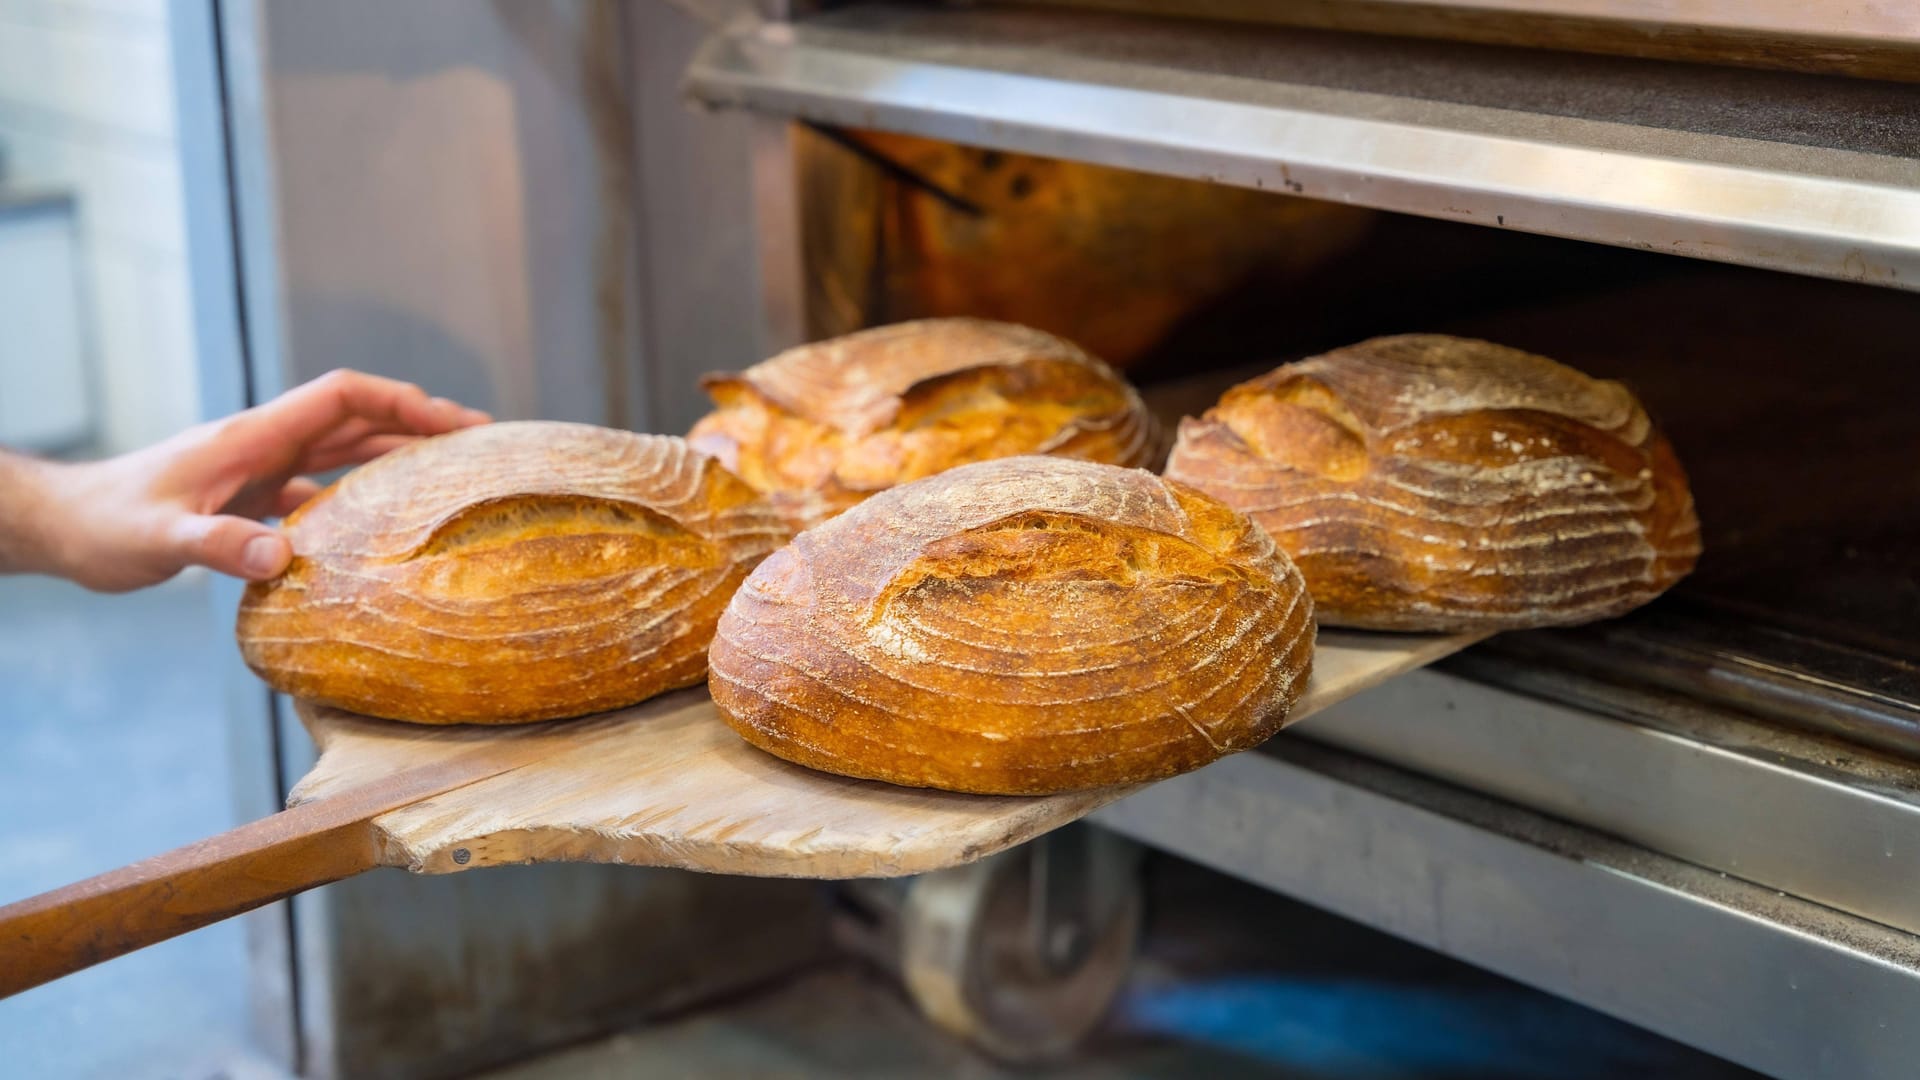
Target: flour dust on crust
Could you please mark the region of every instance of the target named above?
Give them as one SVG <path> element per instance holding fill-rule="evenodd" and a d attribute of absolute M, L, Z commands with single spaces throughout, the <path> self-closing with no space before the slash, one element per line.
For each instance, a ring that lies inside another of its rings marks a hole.
<path fill-rule="evenodd" d="M 1322 623 L 1356 628 L 1431 631 L 1491 630 L 1580 623 L 1615 616 L 1652 600 L 1691 570 L 1700 552 L 1699 527 L 1685 473 L 1631 391 L 1533 354 L 1485 342 L 1433 334 L 1375 339 L 1292 364 L 1229 390 L 1203 417 L 1183 420 L 1166 475 L 1199 487 L 1253 518 L 1295 559 L 1310 585 Z"/>
<path fill-rule="evenodd" d="M 963 464 L 1022 454 L 1042 453 L 1134 467 L 1156 465 L 1164 449 L 1163 433 L 1138 394 L 1117 372 L 1068 341 L 1024 326 L 970 318 L 940 318 L 887 325 L 789 350 L 742 373 L 710 376 L 702 381 L 718 408 L 695 424 L 688 437 L 693 446 L 712 454 L 773 500 L 796 526 L 814 525 L 873 493 Z"/>
<path fill-rule="evenodd" d="M 361 714 L 425 723 L 507 723 L 568 717 L 619 707 L 704 678 L 706 648 L 724 604 L 749 571 L 791 534 L 757 492 L 679 439 L 564 423 L 520 422 L 488 425 L 428 439 L 361 466 L 301 508 L 284 525 L 296 556 L 283 578 L 248 588 L 236 630 L 245 661 L 276 690 Z"/>
<path fill-rule="evenodd" d="M 915 786 L 994 794 L 1045 794 L 1157 779 L 1257 744 L 1277 731 L 1306 683 L 1313 650 L 1313 608 L 1298 570 L 1252 522 L 1198 491 L 1139 470 L 1044 456 L 1022 456 L 966 466 L 884 492 L 797 538 L 751 574 L 722 617 L 710 656 L 713 698 L 730 725 L 748 741 L 788 760 L 830 772 Z"/>

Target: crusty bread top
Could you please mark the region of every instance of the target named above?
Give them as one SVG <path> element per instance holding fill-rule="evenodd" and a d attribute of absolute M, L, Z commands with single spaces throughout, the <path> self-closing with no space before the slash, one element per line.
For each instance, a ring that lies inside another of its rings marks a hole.
<path fill-rule="evenodd" d="M 793 349 L 741 373 L 709 376 L 702 382 L 720 408 L 697 422 L 687 437 L 696 448 L 713 455 L 754 487 L 773 496 L 797 524 L 813 524 L 879 490 L 968 463 L 1019 454 L 1045 453 L 1128 466 L 1156 465 L 1164 449 L 1162 432 L 1136 391 L 1106 365 L 1072 344 L 1038 330 L 977 319 L 949 318 L 893 324 Z"/>
<path fill-rule="evenodd" d="M 1432 498 L 1486 505 L 1529 495 L 1591 498 L 1596 465 L 1619 473 L 1624 483 L 1643 488 L 1652 477 L 1647 457 L 1658 437 L 1637 399 L 1620 383 L 1596 379 L 1542 356 L 1482 341 L 1435 334 L 1377 338 L 1287 365 L 1230 389 L 1202 419 L 1182 424 L 1194 450 L 1210 427 L 1224 427 L 1270 468 L 1341 481 L 1411 469 L 1396 486 L 1400 499 Z M 1249 492 L 1227 501 L 1250 513 L 1278 509 L 1306 493 L 1277 483 L 1264 500 Z M 1168 471 L 1177 478 L 1197 464 L 1194 454 L 1182 452 L 1182 462 Z M 1626 501 L 1643 507 L 1653 501 L 1650 490 Z"/>
<path fill-rule="evenodd" d="M 1215 499 L 1147 472 L 1054 457 L 1020 456 L 966 466 L 890 490 L 805 533 L 766 560 L 737 593 L 720 623 L 711 655 L 715 703 L 744 738 L 791 761 L 848 775 L 965 791 L 1028 794 L 1133 782 L 1172 774 L 1258 742 L 1278 729 L 1305 682 L 1312 649 L 1312 606 L 1298 572 L 1265 533 Z"/>
<path fill-rule="evenodd" d="M 281 692 L 367 714 L 427 723 L 495 723 L 557 718 L 622 706 L 701 679 L 714 624 L 747 571 L 791 535 L 761 495 L 680 439 L 562 423 L 524 422 L 487 425 L 423 440 L 355 469 L 288 518 L 285 526 L 296 556 L 283 577 L 248 587 L 235 629 L 246 663 Z"/>
<path fill-rule="evenodd" d="M 1073 344 L 1048 333 L 1018 325 L 971 318 L 941 318 L 890 324 L 790 349 L 741 373 L 705 375 L 701 384 L 721 402 L 735 388 L 749 388 L 789 412 L 853 437 L 870 433 L 896 422 L 912 395 L 931 391 L 942 377 L 974 369 L 1044 364 L 1083 368 L 1115 383 L 1122 392 L 1131 392 L 1111 369 Z"/>
<path fill-rule="evenodd" d="M 924 575 L 907 573 L 913 564 L 929 560 L 928 573 L 966 577 L 978 572 L 1039 578 L 1138 574 L 1143 567 L 1125 567 L 1114 552 L 1121 537 L 1136 529 L 1197 545 L 1216 558 L 1256 560 L 1272 557 L 1272 541 L 1209 498 L 1181 499 L 1176 488 L 1146 470 L 1125 470 L 1069 459 L 1023 456 L 951 470 L 928 482 L 899 488 L 886 501 L 862 503 L 825 533 L 802 537 L 796 554 L 815 558 L 834 572 L 820 581 L 823 597 L 869 609 L 880 603 L 883 593 L 900 593 Z M 1111 531 L 1097 549 L 1072 548 L 1053 552 L 1055 558 L 1026 565 L 1015 550 L 989 545 L 960 544 L 945 550 L 932 545 L 1020 518 L 1037 530 L 1046 517 L 1083 518 Z M 1156 554 L 1174 560 L 1172 548 Z"/>
<path fill-rule="evenodd" d="M 488 547 L 568 532 L 688 530 L 708 540 L 760 535 L 754 546 L 771 548 L 782 534 L 770 512 L 750 512 L 758 494 L 703 453 L 692 451 L 682 439 L 563 422 L 525 421 L 485 425 L 414 443 L 355 469 L 289 516 L 283 524 L 297 556 L 388 560 L 423 553 L 430 547 L 485 542 Z"/>
<path fill-rule="evenodd" d="M 1409 334 L 1375 338 L 1281 367 L 1269 375 L 1234 388 L 1222 401 L 1223 407 L 1237 397 L 1301 379 L 1314 379 L 1335 393 L 1341 404 L 1368 428 L 1381 435 L 1442 415 L 1488 410 L 1523 409 L 1574 419 L 1636 446 L 1647 438 L 1648 418 L 1633 395 L 1620 383 L 1594 378 L 1548 358 L 1494 343 L 1439 334 Z"/>
<path fill-rule="evenodd" d="M 1377 338 L 1289 365 L 1230 389 L 1203 417 L 1184 419 L 1166 473 L 1215 495 L 1259 522 L 1301 566 L 1326 624 L 1370 628 L 1438 631 L 1556 625 L 1609 617 L 1644 603 L 1689 572 L 1699 552 L 1698 526 L 1684 472 L 1636 398 L 1619 383 L 1595 379 L 1547 358 L 1483 341 L 1434 335 Z"/>

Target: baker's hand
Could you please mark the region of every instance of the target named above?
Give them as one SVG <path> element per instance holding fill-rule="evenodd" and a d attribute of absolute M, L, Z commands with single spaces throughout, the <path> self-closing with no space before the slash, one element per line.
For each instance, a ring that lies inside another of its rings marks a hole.
<path fill-rule="evenodd" d="M 40 506 L 32 512 L 47 570 L 96 590 L 116 592 L 157 584 L 193 564 L 254 581 L 274 578 L 284 571 L 293 554 L 283 534 L 258 519 L 286 515 L 320 489 L 306 474 L 358 464 L 423 437 L 490 421 L 486 414 L 425 393 L 415 385 L 341 369 L 296 388 L 267 403 L 222 420 L 201 424 L 152 447 L 94 463 L 39 466 Z"/>

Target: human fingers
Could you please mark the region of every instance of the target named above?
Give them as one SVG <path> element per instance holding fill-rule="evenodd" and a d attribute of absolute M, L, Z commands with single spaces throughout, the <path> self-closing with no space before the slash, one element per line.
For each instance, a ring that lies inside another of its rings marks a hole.
<path fill-rule="evenodd" d="M 307 452 L 330 450 L 357 442 L 372 434 L 383 433 L 399 433 L 405 430 L 405 426 L 397 421 L 378 422 L 364 417 L 354 417 L 342 422 L 330 431 L 307 444 Z"/>
<path fill-rule="evenodd" d="M 354 417 L 341 423 L 336 427 L 309 444 L 309 451 L 329 451 L 361 442 L 370 435 L 387 434 L 417 435 L 422 433 L 401 419 L 373 419 L 365 417 Z M 443 411 L 451 409 L 459 416 L 456 428 L 491 422 L 491 416 L 483 411 L 468 409 L 443 398 L 434 398 L 434 407 Z"/>
<path fill-rule="evenodd" d="M 284 572 L 292 557 L 291 545 L 278 530 L 247 518 L 229 515 L 182 514 L 170 522 L 164 531 L 164 541 L 172 558 L 182 565 L 200 565 L 225 574 L 248 580 L 269 580 Z"/>
<path fill-rule="evenodd" d="M 488 421 L 488 415 L 442 398 L 431 397 L 417 385 L 341 368 L 300 386 L 246 413 L 253 438 L 271 439 L 276 447 L 305 446 L 323 440 L 351 421 L 366 420 L 368 430 L 385 430 L 423 435 L 440 433 Z"/>
<path fill-rule="evenodd" d="M 343 466 L 358 465 L 420 440 L 418 436 L 395 434 L 370 434 L 353 443 L 322 450 L 317 448 L 308 452 L 299 462 L 296 470 L 304 473 L 323 472 Z"/>
<path fill-rule="evenodd" d="M 452 415 L 455 419 L 451 429 L 457 429 L 487 424 L 493 422 L 493 416 L 484 410 L 473 408 L 443 397 L 436 397 L 430 400 L 433 407 L 443 413 Z"/>
<path fill-rule="evenodd" d="M 277 517 L 284 517 L 291 513 L 322 490 L 322 485 L 307 477 L 295 477 L 284 484 L 274 498 L 271 514 Z"/>

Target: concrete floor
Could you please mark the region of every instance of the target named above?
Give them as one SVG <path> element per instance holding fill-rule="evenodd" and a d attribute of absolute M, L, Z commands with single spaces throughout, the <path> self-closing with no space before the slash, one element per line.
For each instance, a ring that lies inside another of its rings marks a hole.
<path fill-rule="evenodd" d="M 1145 951 L 1108 1026 L 1074 1060 L 1044 1071 L 1003 1070 L 927 1026 L 891 981 L 850 963 L 836 964 L 740 1000 L 496 1072 L 492 1080 L 572 1080 L 640 1076 L 723 1078 L 1059 1077 L 1080 1080 L 1205 1076 L 1334 1080 L 1458 1077 L 1573 1080 L 1630 1075 L 1729 1080 L 1753 1075 L 1589 1012 L 1175 859 L 1153 860 Z M 144 593 L 104 598 L 52 581 L 0 577 L 0 902 L 30 895 L 231 827 L 227 733 L 210 672 L 215 650 L 232 647 L 208 605 L 206 580 L 190 577 Z M 264 1080 L 285 1077 L 248 1043 L 242 930 L 230 921 L 0 1002 L 0 1079 L 133 1078 Z"/>

